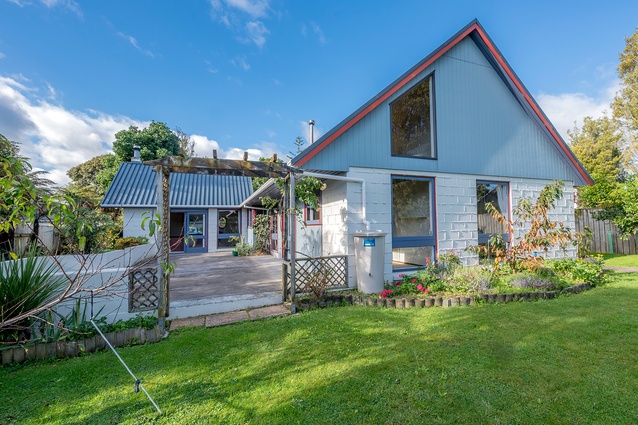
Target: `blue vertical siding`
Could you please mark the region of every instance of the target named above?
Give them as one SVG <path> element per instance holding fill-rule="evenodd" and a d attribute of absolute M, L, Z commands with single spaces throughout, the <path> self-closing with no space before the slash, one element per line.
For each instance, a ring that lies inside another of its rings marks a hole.
<path fill-rule="evenodd" d="M 435 172 L 462 173 L 527 178 L 558 179 L 582 182 L 581 178 L 563 155 L 555 141 L 549 138 L 535 118 L 529 114 L 471 37 L 466 37 L 400 90 L 369 113 L 337 139 L 304 164 L 304 168 L 325 170 L 346 171 L 352 166 Z M 437 158 L 432 160 L 395 157 L 391 157 L 390 132 L 390 103 L 430 73 L 434 73 L 437 145 Z"/>

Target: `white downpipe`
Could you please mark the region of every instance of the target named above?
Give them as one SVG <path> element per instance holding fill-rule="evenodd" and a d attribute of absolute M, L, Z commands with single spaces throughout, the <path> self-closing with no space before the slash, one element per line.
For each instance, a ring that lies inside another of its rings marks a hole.
<path fill-rule="evenodd" d="M 362 206 L 361 210 L 362 222 L 366 225 L 366 230 L 370 231 L 370 223 L 367 219 L 366 210 L 366 187 L 365 182 L 363 179 L 340 176 L 331 175 L 319 173 L 303 171 L 303 175 L 306 176 L 313 177 L 330 180 L 344 181 L 349 182 L 360 183 L 362 188 L 362 193 L 361 197 L 362 201 Z"/>

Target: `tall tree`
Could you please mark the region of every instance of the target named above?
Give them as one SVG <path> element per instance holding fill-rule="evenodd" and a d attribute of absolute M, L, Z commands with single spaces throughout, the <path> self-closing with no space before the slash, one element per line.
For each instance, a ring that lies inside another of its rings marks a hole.
<path fill-rule="evenodd" d="M 134 126 L 130 126 L 127 130 L 123 130 L 115 134 L 115 140 L 113 144 L 113 150 L 117 158 L 121 162 L 125 162 L 130 161 L 134 153 L 133 147 L 137 145 L 141 148 L 140 153 L 142 161 L 162 158 L 168 156 L 177 156 L 180 152 L 180 145 L 178 135 L 171 131 L 165 123 L 157 122 L 152 122 L 148 127 L 141 130 Z"/>
<path fill-rule="evenodd" d="M 627 144 L 624 152 L 626 164 L 634 173 L 638 173 L 638 27 L 633 35 L 625 39 L 626 43 L 624 50 L 620 54 L 620 60 L 618 68 L 619 75 L 621 82 L 621 89 L 617 94 L 612 105 L 614 116 L 622 122 L 627 140 Z"/>
<path fill-rule="evenodd" d="M 90 159 L 74 167 L 67 171 L 67 175 L 71 178 L 72 182 L 69 186 L 76 192 L 83 193 L 89 198 L 98 198 L 98 204 L 109 185 L 105 187 L 102 183 L 106 180 L 109 184 L 112 179 L 110 171 L 112 169 L 117 170 L 118 163 L 114 154 L 104 154 Z"/>
<path fill-rule="evenodd" d="M 619 129 L 618 121 L 605 117 L 596 119 L 589 117 L 585 117 L 582 127 L 569 132 L 571 148 L 585 168 L 595 181 L 602 179 L 614 181 L 622 180 L 624 174 L 622 148 L 622 134 Z"/>
<path fill-rule="evenodd" d="M 195 142 L 189 135 L 184 132 L 178 127 L 174 131 L 178 138 L 179 142 L 179 156 L 186 158 L 194 156 L 195 150 L 194 151 Z"/>

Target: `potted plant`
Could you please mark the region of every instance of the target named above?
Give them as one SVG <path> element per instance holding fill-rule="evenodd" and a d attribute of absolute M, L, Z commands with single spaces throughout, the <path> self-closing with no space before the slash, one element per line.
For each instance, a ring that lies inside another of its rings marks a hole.
<path fill-rule="evenodd" d="M 243 240 L 243 236 L 230 236 L 229 241 L 236 243 L 234 250 L 232 252 L 232 256 L 247 256 L 251 254 L 254 248 Z"/>

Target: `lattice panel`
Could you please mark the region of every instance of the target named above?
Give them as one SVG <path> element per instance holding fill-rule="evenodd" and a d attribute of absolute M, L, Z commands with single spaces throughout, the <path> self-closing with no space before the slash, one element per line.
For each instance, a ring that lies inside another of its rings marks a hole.
<path fill-rule="evenodd" d="M 309 292 L 309 284 L 311 284 L 312 279 L 316 279 L 320 276 L 326 276 L 328 281 L 325 289 L 338 289 L 347 288 L 348 284 L 348 277 L 347 256 L 330 256 L 328 257 L 305 258 L 296 260 L 295 287 L 296 294 L 303 294 Z M 287 299 L 290 297 L 290 284 L 291 280 L 290 265 L 288 262 L 287 265 L 285 275 L 286 282 L 285 287 Z"/>
<path fill-rule="evenodd" d="M 157 268 L 146 268 L 137 270 L 129 274 L 129 312 L 139 312 L 157 309 L 159 305 L 159 291 L 157 273 Z"/>

